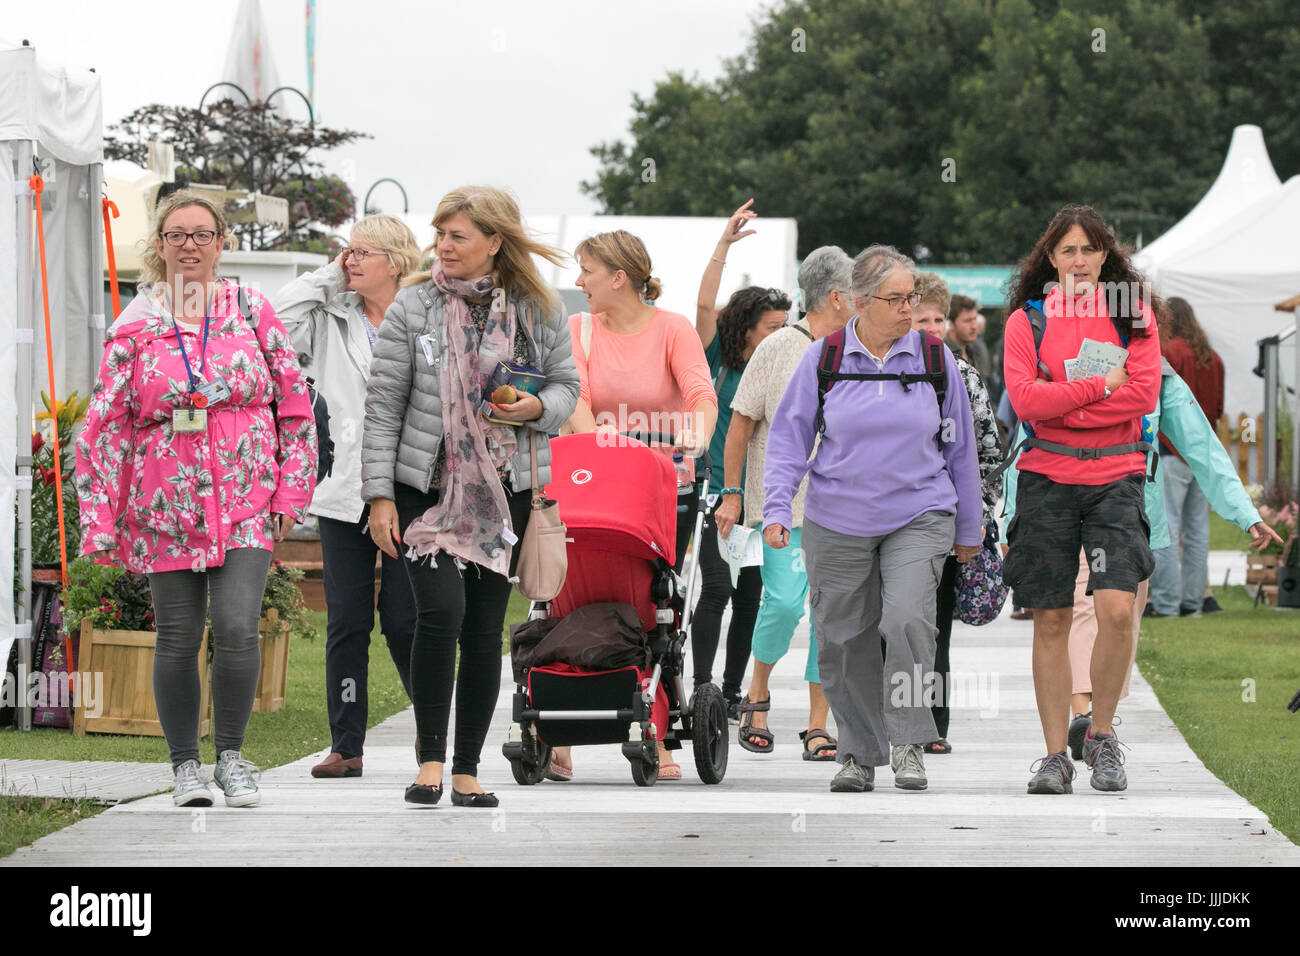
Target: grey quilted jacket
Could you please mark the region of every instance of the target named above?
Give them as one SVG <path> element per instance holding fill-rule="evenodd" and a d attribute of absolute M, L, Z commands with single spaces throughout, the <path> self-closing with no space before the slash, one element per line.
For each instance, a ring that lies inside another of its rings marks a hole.
<path fill-rule="evenodd" d="M 362 499 L 394 499 L 394 482 L 401 482 L 422 491 L 429 490 L 443 433 L 440 378 L 447 341 L 443 328 L 443 293 L 430 281 L 402 290 L 386 313 L 372 356 L 366 395 L 362 451 Z M 544 484 L 550 480 L 549 436 L 554 435 L 573 413 L 579 394 L 579 376 L 573 360 L 568 324 L 558 306 L 548 315 L 530 299 L 519 306 L 534 365 L 545 374 L 546 383 L 538 395 L 544 408 L 540 419 L 523 424 L 537 432 L 539 479 Z M 531 488 L 528 432 L 521 430 L 518 447 L 511 459 L 511 484 L 515 491 Z M 431 335 L 433 364 L 428 363 L 420 337 Z"/>

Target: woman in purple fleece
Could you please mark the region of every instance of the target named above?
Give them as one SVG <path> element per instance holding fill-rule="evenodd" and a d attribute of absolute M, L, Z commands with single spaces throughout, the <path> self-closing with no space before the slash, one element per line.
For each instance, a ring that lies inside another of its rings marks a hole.
<path fill-rule="evenodd" d="M 875 767 L 890 763 L 896 787 L 918 791 L 928 787 L 921 748 L 937 734 L 927 696 L 935 696 L 935 592 L 949 551 L 963 564 L 980 549 L 982 501 L 970 403 L 953 355 L 942 345 L 945 393 L 940 407 L 934 385 L 924 379 L 923 334 L 911 330 L 911 310 L 917 303 L 914 262 L 890 246 L 873 245 L 855 257 L 851 287 L 857 316 L 845 327 L 839 375 L 879 375 L 879 380 L 834 380 L 826 394 L 818 444 L 818 370 L 823 344 L 814 342 L 800 361 L 772 422 L 765 462 L 764 537 L 772 548 L 788 544 L 792 499 L 803 477 L 808 475 L 803 544 L 822 680 L 839 732 L 838 760 L 843 766 L 831 783 L 832 792 L 873 790 Z"/>

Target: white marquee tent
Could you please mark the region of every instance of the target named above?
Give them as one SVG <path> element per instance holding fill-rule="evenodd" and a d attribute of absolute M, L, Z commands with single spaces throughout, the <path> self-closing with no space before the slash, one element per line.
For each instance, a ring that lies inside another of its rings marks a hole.
<path fill-rule="evenodd" d="M 1225 365 L 1225 411 L 1234 422 L 1238 414 L 1258 415 L 1263 408 L 1263 381 L 1251 373 L 1258 360 L 1257 340 L 1276 333 L 1282 323 L 1273 305 L 1300 292 L 1300 175 L 1282 184 L 1276 176 L 1258 126 L 1236 127 L 1219 179 L 1186 217 L 1135 256 L 1135 264 L 1153 280 L 1160 295 L 1187 299 Z"/>
<path fill-rule="evenodd" d="M 14 570 L 14 514 L 17 501 L 23 584 L 30 598 L 30 510 L 31 466 L 27 436 L 32 426 L 32 400 L 48 386 L 41 284 L 32 193 L 27 180 L 37 168 L 45 183 L 42 205 L 49 286 L 56 396 L 63 400 L 74 390 L 86 396 L 95 378 L 103 337 L 101 188 L 103 152 L 100 78 L 93 72 L 55 69 L 42 62 L 34 48 L 0 42 L 0 581 L 12 581 Z M 0 585 L 0 662 L 7 657 L 9 640 L 30 637 L 29 608 L 12 606 L 12 589 Z"/>

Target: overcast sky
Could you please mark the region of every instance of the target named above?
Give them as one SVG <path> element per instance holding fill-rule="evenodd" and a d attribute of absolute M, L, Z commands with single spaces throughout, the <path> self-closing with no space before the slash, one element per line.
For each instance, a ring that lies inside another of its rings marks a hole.
<path fill-rule="evenodd" d="M 474 181 L 510 187 L 519 197 L 524 214 L 595 213 L 595 202 L 581 194 L 578 184 L 596 173 L 589 146 L 626 136 L 633 92 L 648 96 L 670 70 L 711 80 L 720 74 L 723 60 L 744 52 L 752 18 L 771 5 L 770 0 L 657 0 L 647 3 L 613 0 L 418 2 L 411 0 L 321 0 L 317 3 L 315 107 L 319 123 L 371 133 L 375 137 L 321 155 L 329 169 L 349 177 L 358 200 L 376 179 L 390 175 L 405 186 L 413 210 L 431 210 L 445 190 Z M 196 4 L 142 0 L 109 4 L 87 0 L 45 0 L 40 4 L 14 4 L 0 30 L 0 39 L 14 44 L 30 39 L 43 62 L 76 70 L 94 67 L 101 77 L 106 126 L 136 108 L 153 102 L 196 105 L 206 88 L 220 79 L 238 7 L 234 0 Z M 280 83 L 307 89 L 304 0 L 260 0 Z M 395 212 L 401 198 L 390 184 L 375 190 L 374 203 Z M 289 114 L 306 118 L 301 100 L 282 93 Z"/>

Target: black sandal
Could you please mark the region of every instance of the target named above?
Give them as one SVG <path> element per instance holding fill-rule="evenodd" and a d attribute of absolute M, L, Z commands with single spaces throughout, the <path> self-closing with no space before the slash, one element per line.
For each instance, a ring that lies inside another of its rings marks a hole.
<path fill-rule="evenodd" d="M 836 739 L 823 729 L 815 728 L 802 732 L 798 736 L 804 745 L 802 759 L 812 761 L 835 761 L 838 744 Z M 809 749 L 808 740 L 823 739 L 828 742 Z"/>
<path fill-rule="evenodd" d="M 945 737 L 925 744 L 923 748 L 924 752 L 930 754 L 938 754 L 942 755 L 952 753 L 952 747 Z"/>
<path fill-rule="evenodd" d="M 738 743 L 745 750 L 755 753 L 771 753 L 774 746 L 774 738 L 768 729 L 752 727 L 752 712 L 770 712 L 770 695 L 766 700 L 759 702 L 751 702 L 747 694 L 738 707 L 741 718 L 738 734 Z M 752 736 L 767 742 L 767 746 L 760 746 L 753 743 L 748 739 Z"/>

